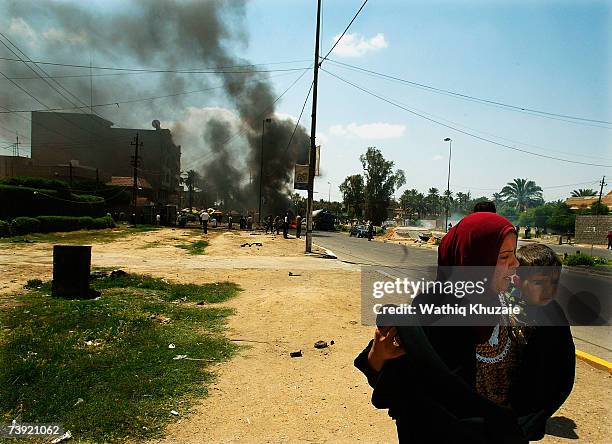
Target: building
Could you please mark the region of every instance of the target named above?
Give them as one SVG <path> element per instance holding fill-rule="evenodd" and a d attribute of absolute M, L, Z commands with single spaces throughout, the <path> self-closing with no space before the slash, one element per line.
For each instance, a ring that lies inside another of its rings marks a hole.
<path fill-rule="evenodd" d="M 591 205 L 599 200 L 599 196 L 589 196 L 587 197 L 571 197 L 566 199 L 565 203 L 569 206 L 571 210 L 577 210 L 588 209 Z M 612 210 L 612 190 L 605 195 L 601 199 L 602 204 L 607 205 L 610 210 Z"/>
<path fill-rule="evenodd" d="M 133 172 L 134 140 L 137 133 L 141 144 L 139 148 L 139 177 L 143 178 L 151 188 L 151 203 L 160 204 L 179 204 L 180 147 L 173 142 L 171 132 L 167 129 L 161 129 L 158 121 L 154 121 L 154 130 L 114 128 L 113 123 L 96 115 L 90 114 L 46 112 L 32 112 L 31 139 L 31 159 L 8 156 L 0 161 L 0 177 L 9 177 L 23 175 L 51 178 L 97 180 L 103 183 L 112 182 L 113 177 L 133 177 Z"/>

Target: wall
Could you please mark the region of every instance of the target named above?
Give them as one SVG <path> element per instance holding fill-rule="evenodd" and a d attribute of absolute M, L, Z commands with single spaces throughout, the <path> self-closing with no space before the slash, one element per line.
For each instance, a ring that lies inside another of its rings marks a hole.
<path fill-rule="evenodd" d="M 575 243 L 598 244 L 607 244 L 607 234 L 609 230 L 612 230 L 612 215 L 601 216 L 587 215 L 578 215 L 576 218 L 575 233 Z"/>

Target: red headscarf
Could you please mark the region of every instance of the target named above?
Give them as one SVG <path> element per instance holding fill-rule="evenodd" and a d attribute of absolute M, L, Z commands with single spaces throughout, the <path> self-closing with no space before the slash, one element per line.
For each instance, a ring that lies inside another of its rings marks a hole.
<path fill-rule="evenodd" d="M 511 222 L 496 213 L 478 212 L 467 216 L 449 230 L 442 240 L 438 250 L 438 266 L 495 266 L 503 240 L 508 233 L 517 233 Z"/>

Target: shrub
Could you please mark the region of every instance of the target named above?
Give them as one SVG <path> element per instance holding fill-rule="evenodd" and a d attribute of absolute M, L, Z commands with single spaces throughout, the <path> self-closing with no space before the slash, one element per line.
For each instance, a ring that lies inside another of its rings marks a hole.
<path fill-rule="evenodd" d="M 96 229 L 115 228 L 115 223 L 113 218 L 109 216 L 93 219 L 93 226 L 90 228 Z"/>
<path fill-rule="evenodd" d="M 595 264 L 595 260 L 591 256 L 584 253 L 577 253 L 570 255 L 565 259 L 564 264 L 570 266 L 592 266 Z"/>
<path fill-rule="evenodd" d="M 0 180 L 0 183 L 8 185 L 49 190 L 55 190 L 66 196 L 70 195 L 70 190 L 68 184 L 64 181 L 53 179 L 48 179 L 33 177 L 21 176 L 17 177 L 7 178 Z"/>
<path fill-rule="evenodd" d="M 11 223 L 11 233 L 15 235 L 22 235 L 39 231 L 41 224 L 39 220 L 35 218 L 27 217 L 19 217 L 14 219 Z"/>
<path fill-rule="evenodd" d="M 1 220 L 0 221 L 0 237 L 9 237 L 10 235 L 10 225 L 8 222 Z"/>

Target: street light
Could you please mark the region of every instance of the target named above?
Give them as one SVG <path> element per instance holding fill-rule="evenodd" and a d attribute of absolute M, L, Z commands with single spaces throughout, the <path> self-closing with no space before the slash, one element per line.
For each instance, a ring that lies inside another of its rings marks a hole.
<path fill-rule="evenodd" d="M 266 118 L 262 120 L 262 126 L 261 149 L 261 161 L 260 165 L 259 188 L 259 197 L 258 222 L 261 226 L 262 199 L 262 185 L 263 181 L 264 149 L 264 139 L 265 123 L 270 123 L 272 118 Z"/>
<path fill-rule="evenodd" d="M 449 161 L 448 168 L 447 189 L 446 204 L 445 227 L 445 231 L 448 232 L 448 220 L 449 216 L 450 196 L 450 180 L 451 168 L 452 146 L 452 139 L 448 137 L 442 140 L 449 143 Z"/>

